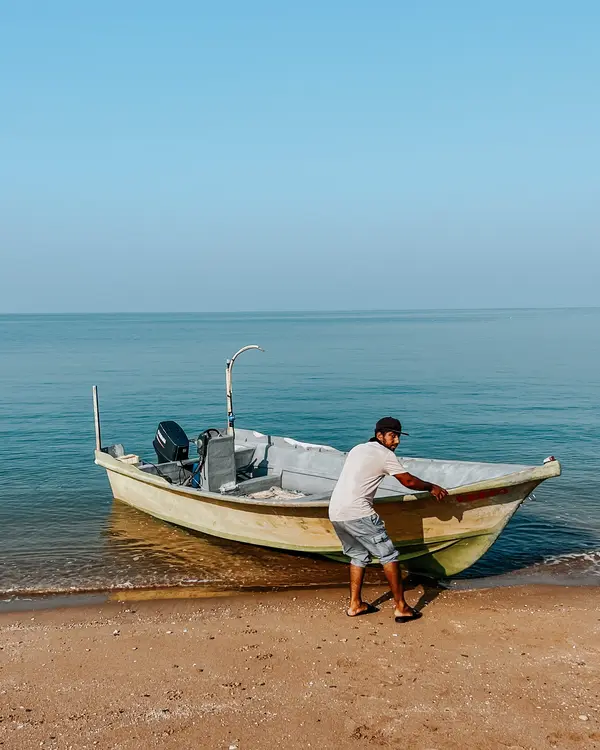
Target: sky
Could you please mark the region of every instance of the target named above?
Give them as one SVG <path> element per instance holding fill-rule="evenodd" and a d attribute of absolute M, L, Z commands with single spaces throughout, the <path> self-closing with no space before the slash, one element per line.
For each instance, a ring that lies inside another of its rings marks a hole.
<path fill-rule="evenodd" d="M 595 2 L 434 0 L 428 2 L 331 0 L 194 2 L 25 0 L 0 5 L 0 313 L 291 310 L 598 306 L 600 273 L 600 4 Z"/>

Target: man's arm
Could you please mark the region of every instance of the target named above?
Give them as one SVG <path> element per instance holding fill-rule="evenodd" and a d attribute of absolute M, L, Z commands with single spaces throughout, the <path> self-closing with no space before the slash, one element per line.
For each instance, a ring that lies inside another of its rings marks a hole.
<path fill-rule="evenodd" d="M 394 475 L 397 480 L 406 487 L 412 489 L 429 492 L 439 501 L 443 500 L 448 494 L 447 490 L 435 484 L 422 480 L 415 476 L 407 472 Z"/>

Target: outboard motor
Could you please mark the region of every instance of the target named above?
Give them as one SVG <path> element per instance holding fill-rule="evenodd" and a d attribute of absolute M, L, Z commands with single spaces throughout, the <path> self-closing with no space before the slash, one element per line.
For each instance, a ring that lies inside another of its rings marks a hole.
<path fill-rule="evenodd" d="M 157 454 L 158 464 L 170 462 L 187 460 L 189 455 L 189 440 L 186 434 L 179 424 L 173 421 L 164 421 L 159 423 L 153 443 L 154 448 Z"/>

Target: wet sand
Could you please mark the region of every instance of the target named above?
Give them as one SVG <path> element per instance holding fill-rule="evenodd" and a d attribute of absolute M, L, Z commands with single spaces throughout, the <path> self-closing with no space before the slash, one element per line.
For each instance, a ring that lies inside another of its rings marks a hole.
<path fill-rule="evenodd" d="M 422 750 L 457 748 L 495 749 L 600 748 L 600 588 L 517 587 L 487 590 L 442 592 L 425 606 L 422 620 L 400 626 L 393 622 L 391 601 L 384 602 L 379 613 L 354 619 L 345 616 L 345 590 L 304 591 L 219 598 L 110 603 L 44 611 L 0 614 L 0 744 L 11 749 L 159 748 L 185 750 L 192 748 L 254 750 L 265 748 L 415 748 Z M 370 601 L 386 592 L 382 585 L 368 588 Z M 414 604 L 422 591 L 416 588 L 407 598 Z"/>

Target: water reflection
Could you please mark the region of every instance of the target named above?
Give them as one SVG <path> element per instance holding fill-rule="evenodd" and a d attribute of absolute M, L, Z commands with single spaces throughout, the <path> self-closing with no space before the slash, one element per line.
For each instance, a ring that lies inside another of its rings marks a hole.
<path fill-rule="evenodd" d="M 106 557 L 112 559 L 130 586 L 137 587 L 210 584 L 222 588 L 274 587 L 325 584 L 342 584 L 346 582 L 348 573 L 345 565 L 314 556 L 284 552 L 212 537 L 163 522 L 134 509 L 115 499 L 105 533 Z"/>
<path fill-rule="evenodd" d="M 145 590 L 176 587 L 196 597 L 202 591 L 211 592 L 244 589 L 346 585 L 348 572 L 346 565 L 315 556 L 274 550 L 212 537 L 164 523 L 115 499 L 101 518 L 85 509 L 98 507 L 91 502 L 65 525 L 61 518 L 49 519 L 43 529 L 24 522 L 5 536 L 3 564 L 0 568 L 0 594 L 6 596 L 88 592 Z M 517 522 L 525 526 L 526 536 L 520 526 L 512 536 L 510 526 L 487 555 L 460 578 L 486 577 L 480 585 L 502 585 L 504 581 L 520 583 L 550 582 L 577 585 L 598 585 L 600 581 L 600 556 L 596 534 L 591 535 L 582 551 L 582 531 L 575 530 L 573 548 L 563 544 L 555 558 L 540 560 L 531 559 L 531 552 L 521 560 L 517 543 L 525 536 L 535 540 L 544 532 L 550 540 L 567 537 L 556 521 L 522 518 Z M 367 583 L 383 581 L 379 566 L 367 570 Z M 470 587 L 478 582 L 464 581 L 453 585 Z M 554 540 L 549 549 L 558 547 Z M 543 529 L 533 525 L 544 523 Z"/>

